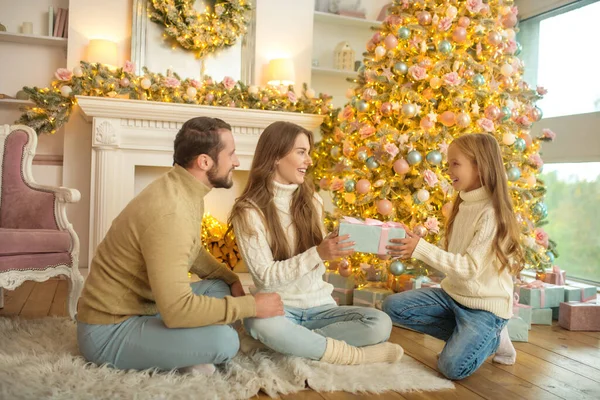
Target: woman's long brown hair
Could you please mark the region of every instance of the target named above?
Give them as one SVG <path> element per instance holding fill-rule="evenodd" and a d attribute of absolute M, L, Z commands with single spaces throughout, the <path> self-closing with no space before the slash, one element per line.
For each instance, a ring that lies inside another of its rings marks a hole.
<path fill-rule="evenodd" d="M 512 201 L 508 191 L 508 183 L 500 149 L 496 139 L 491 134 L 466 134 L 454 140 L 450 146 L 454 146 L 477 168 L 481 182 L 490 195 L 495 213 L 498 228 L 493 243 L 493 248 L 502 266 L 501 270 L 508 267 L 511 273 L 516 275 L 523 267 L 524 261 L 524 255 L 520 243 L 520 229 L 513 210 Z M 453 224 L 462 200 L 458 195 L 446 224 L 446 248 L 448 248 L 449 237 L 452 233 Z"/>
<path fill-rule="evenodd" d="M 273 184 L 275 172 L 276 162 L 291 152 L 297 136 L 303 134 L 307 136 L 312 150 L 313 144 L 313 136 L 311 132 L 298 125 L 288 122 L 279 121 L 271 124 L 263 132 L 258 141 L 246 186 L 240 197 L 236 199 L 228 220 L 230 227 L 235 220 L 242 233 L 253 236 L 256 232 L 247 219 L 246 210 L 250 208 L 256 209 L 263 218 L 270 240 L 269 244 L 275 261 L 285 260 L 310 248 L 322 242 L 323 236 L 321 229 L 321 224 L 314 200 L 314 186 L 308 175 L 293 195 L 290 212 L 296 235 L 295 254 L 292 254 L 292 248 L 288 242 L 284 231 L 279 220 L 276 207 L 273 200 L 274 192 Z"/>

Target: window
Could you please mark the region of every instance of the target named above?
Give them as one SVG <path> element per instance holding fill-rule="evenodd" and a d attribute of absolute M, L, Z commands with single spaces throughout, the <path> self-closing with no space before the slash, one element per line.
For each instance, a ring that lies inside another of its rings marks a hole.
<path fill-rule="evenodd" d="M 585 163 L 571 163 L 545 164 L 540 179 L 544 180 L 547 190 L 545 202 L 549 213 L 548 219 L 549 223 L 543 228 L 558 245 L 559 256 L 554 264 L 567 271 L 568 278 L 576 278 L 600 283 L 600 214 L 597 210 L 600 206 L 600 162 L 587 162 Z"/>
<path fill-rule="evenodd" d="M 580 1 L 547 13 L 526 20 L 521 23 L 518 38 L 524 48 L 521 57 L 525 62 L 526 68 L 525 80 L 531 84 L 538 84 L 548 89 L 548 94 L 538 104 L 546 118 L 600 111 L 600 80 L 597 67 L 600 63 L 600 53 L 595 42 L 600 36 L 600 1 Z"/>

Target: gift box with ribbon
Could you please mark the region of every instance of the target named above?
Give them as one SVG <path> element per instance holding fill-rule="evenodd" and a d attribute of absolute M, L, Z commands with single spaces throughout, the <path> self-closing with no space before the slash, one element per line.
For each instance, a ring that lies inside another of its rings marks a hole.
<path fill-rule="evenodd" d="M 347 277 L 342 277 L 339 273 L 333 272 L 326 272 L 323 277 L 325 281 L 331 284 L 336 288 L 350 289 L 354 289 L 355 285 L 354 274 Z"/>
<path fill-rule="evenodd" d="M 562 286 L 560 285 L 565 285 L 566 277 L 566 271 L 560 269 L 558 266 L 554 265 L 551 269 L 546 271 L 544 277 L 543 281 L 547 283 Z"/>
<path fill-rule="evenodd" d="M 536 280 L 525 285 L 515 286 L 515 290 L 519 295 L 519 302 L 522 304 L 530 305 L 533 309 L 558 307 L 560 303 L 564 301 L 564 287 L 545 283 L 539 280 Z"/>
<path fill-rule="evenodd" d="M 338 305 L 353 305 L 353 297 L 354 289 L 353 289 L 334 288 L 331 295 L 334 299 Z"/>
<path fill-rule="evenodd" d="M 593 302 L 579 303 L 581 302 L 564 302 L 560 304 L 559 319 L 559 325 L 564 328 L 573 331 L 600 331 L 600 304 Z"/>
<path fill-rule="evenodd" d="M 594 300 L 597 298 L 597 287 L 589 285 L 581 285 L 581 287 L 576 287 L 566 286 L 565 288 L 564 301 L 567 302 L 575 301 L 576 302 L 586 302 Z"/>
<path fill-rule="evenodd" d="M 354 250 L 358 252 L 386 255 L 387 253 L 386 246 L 390 245 L 389 240 L 405 238 L 405 231 L 402 224 L 395 222 L 384 222 L 372 219 L 365 219 L 364 221 L 350 217 L 345 217 L 340 221 L 339 228 L 339 236 L 350 234 L 350 240 L 355 242 Z"/>
<path fill-rule="evenodd" d="M 552 319 L 553 313 L 551 308 L 539 308 L 537 309 L 532 309 L 532 313 L 531 322 L 532 325 L 552 325 Z"/>
<path fill-rule="evenodd" d="M 353 298 L 353 305 L 371 307 L 375 307 L 376 303 L 381 302 L 388 296 L 394 293 L 392 290 L 384 288 L 370 287 L 363 287 L 358 289 L 354 289 Z"/>
<path fill-rule="evenodd" d="M 513 317 L 519 317 L 525 321 L 528 325 L 528 329 L 531 329 L 532 317 L 532 310 L 531 306 L 519 303 L 519 296 L 516 292 L 513 295 Z"/>
<path fill-rule="evenodd" d="M 508 331 L 511 341 L 522 342 L 528 342 L 528 337 L 529 325 L 522 318 L 514 316 L 508 320 L 507 327 Z"/>

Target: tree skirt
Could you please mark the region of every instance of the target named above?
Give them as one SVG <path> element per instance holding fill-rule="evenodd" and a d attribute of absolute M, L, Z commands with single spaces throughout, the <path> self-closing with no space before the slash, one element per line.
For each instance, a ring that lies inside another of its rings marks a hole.
<path fill-rule="evenodd" d="M 209 376 L 148 371 L 122 371 L 87 363 L 79 353 L 76 341 L 76 323 L 66 318 L 47 318 L 35 320 L 0 318 L 0 398 L 13 399 L 107 399 L 124 398 L 147 399 L 245 399 L 253 396 L 261 390 L 272 397 L 304 390 L 308 387 L 319 392 L 337 391 L 381 393 L 387 391 L 430 391 L 454 388 L 453 383 L 406 355 L 397 364 L 374 364 L 362 366 L 338 366 L 279 354 L 266 350 L 256 351 L 250 354 L 239 353 L 232 361 L 218 367 L 214 375 Z"/>

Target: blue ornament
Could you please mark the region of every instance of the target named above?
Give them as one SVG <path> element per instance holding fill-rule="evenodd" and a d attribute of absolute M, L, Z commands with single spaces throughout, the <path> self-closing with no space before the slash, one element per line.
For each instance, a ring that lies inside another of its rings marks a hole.
<path fill-rule="evenodd" d="M 408 153 L 406 159 L 410 166 L 411 165 L 415 165 L 421 162 L 422 160 L 422 156 L 418 151 L 414 150 Z"/>
<path fill-rule="evenodd" d="M 506 106 L 505 106 L 501 108 L 502 116 L 502 121 L 506 121 L 510 119 L 512 115 L 512 112 L 510 108 Z"/>
<path fill-rule="evenodd" d="M 511 167 L 508 171 L 507 173 L 507 177 L 509 181 L 517 181 L 521 176 L 521 172 L 519 168 L 517 167 Z"/>
<path fill-rule="evenodd" d="M 402 39 L 408 39 L 411 35 L 411 30 L 405 27 L 400 27 L 398 30 L 398 37 Z"/>
<path fill-rule="evenodd" d="M 555 260 L 555 256 L 553 252 L 549 251 L 545 253 L 547 254 L 545 255 L 549 258 L 549 262 L 552 264 L 553 264 Z"/>
<path fill-rule="evenodd" d="M 543 215 L 543 209 L 542 204 L 544 203 L 537 203 L 533 205 L 531 210 L 533 215 L 539 218 Z"/>
<path fill-rule="evenodd" d="M 391 274 L 395 276 L 398 276 L 404 273 L 406 269 L 405 265 L 399 260 L 395 260 L 391 262 L 389 269 Z"/>
<path fill-rule="evenodd" d="M 360 75 L 364 74 L 364 73 L 366 69 L 365 65 L 363 65 L 365 64 L 361 65 L 357 71 L 358 74 Z"/>
<path fill-rule="evenodd" d="M 369 103 L 368 103 L 364 100 L 360 100 L 357 104 L 357 108 L 359 112 L 366 112 L 369 108 Z"/>
<path fill-rule="evenodd" d="M 379 167 L 379 164 L 373 156 L 369 157 L 368 157 L 365 163 L 368 169 L 375 169 Z"/>
<path fill-rule="evenodd" d="M 362 150 L 357 153 L 357 159 L 362 162 L 366 162 L 365 161 L 368 157 L 368 155 L 366 151 Z"/>
<path fill-rule="evenodd" d="M 437 150 L 433 150 L 426 155 L 426 158 L 427 162 L 433 165 L 437 165 L 441 164 L 442 160 L 442 154 Z"/>
<path fill-rule="evenodd" d="M 522 49 L 522 44 L 521 46 L 520 42 L 516 42 L 516 52 L 515 50 L 514 55 L 519 55 L 521 53 Z"/>
<path fill-rule="evenodd" d="M 414 192 L 412 196 L 414 204 L 418 204 L 416 205 L 422 204 L 422 202 L 418 197 L 418 192 Z"/>
<path fill-rule="evenodd" d="M 403 75 L 407 73 L 408 69 L 408 65 L 402 62 L 398 62 L 396 63 L 395 63 L 393 68 L 396 73 Z"/>
<path fill-rule="evenodd" d="M 356 182 L 353 180 L 346 180 L 344 186 L 346 192 L 354 192 L 356 186 Z"/>
<path fill-rule="evenodd" d="M 542 209 L 542 213 L 541 215 L 542 219 L 547 217 L 548 216 L 548 212 L 547 207 L 545 204 L 546 203 L 539 203 Z"/>
<path fill-rule="evenodd" d="M 445 54 L 449 53 L 452 49 L 452 44 L 447 40 L 443 40 L 439 42 L 437 48 L 439 52 Z"/>
<path fill-rule="evenodd" d="M 483 75 L 479 74 L 475 74 L 473 77 L 472 82 L 474 85 L 478 87 L 484 85 L 485 83 L 485 79 Z"/>
<path fill-rule="evenodd" d="M 517 151 L 519 152 L 523 152 L 524 151 L 526 147 L 526 143 L 524 139 L 521 138 L 517 138 L 513 144 L 513 148 Z"/>

